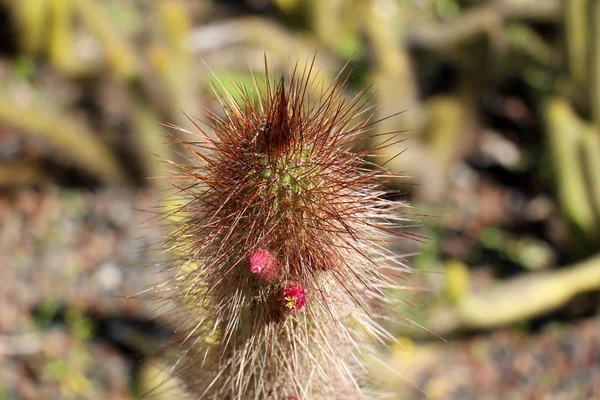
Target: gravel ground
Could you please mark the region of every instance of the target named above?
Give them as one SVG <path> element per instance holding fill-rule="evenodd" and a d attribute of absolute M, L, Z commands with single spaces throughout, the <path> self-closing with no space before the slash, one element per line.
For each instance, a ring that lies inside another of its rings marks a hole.
<path fill-rule="evenodd" d="M 135 210 L 150 209 L 156 200 L 148 194 L 117 190 L 89 192 L 48 187 L 40 190 L 24 190 L 0 195 L 0 399 L 134 399 L 141 393 L 140 380 L 148 352 L 156 348 L 155 342 L 170 334 L 152 319 L 158 314 L 152 302 L 125 297 L 145 289 L 158 280 L 155 267 L 139 267 L 153 262 L 140 249 L 154 241 L 158 234 L 156 227 L 143 223 L 152 217 L 150 213 Z M 467 338 L 429 344 L 407 342 L 412 352 L 396 351 L 391 360 L 391 366 L 415 387 L 398 378 L 382 374 L 386 388 L 398 394 L 397 398 L 420 399 L 543 399 L 557 400 L 600 399 L 600 324 L 598 319 L 588 319 L 560 325 L 555 323 L 534 333 L 515 330 L 500 330 Z"/>
<path fill-rule="evenodd" d="M 139 267 L 151 261 L 139 250 L 149 244 L 158 231 L 154 228 L 144 229 L 151 214 L 134 210 L 152 207 L 152 196 L 116 190 L 95 193 L 63 190 L 51 187 L 39 191 L 27 190 L 0 195 L 0 263 L 2 267 L 0 279 L 0 399 L 130 399 L 135 391 L 134 380 L 142 359 L 142 346 L 131 345 L 139 342 L 139 335 L 153 335 L 162 333 L 156 328 L 148 328 L 156 315 L 150 302 L 126 297 L 145 289 L 157 280 L 154 269 Z"/>
<path fill-rule="evenodd" d="M 443 343 L 415 344 L 409 341 L 407 345 L 409 351 L 399 349 L 392 358 L 391 364 L 395 370 L 403 374 L 406 381 L 395 379 L 396 384 L 387 385 L 389 389 L 402 394 L 399 398 L 416 399 L 483 399 L 488 400 L 520 399 L 569 400 L 600 399 L 600 318 L 580 320 L 571 324 L 552 323 L 536 333 L 529 333 L 514 329 L 504 329 L 466 339 L 458 339 Z"/>

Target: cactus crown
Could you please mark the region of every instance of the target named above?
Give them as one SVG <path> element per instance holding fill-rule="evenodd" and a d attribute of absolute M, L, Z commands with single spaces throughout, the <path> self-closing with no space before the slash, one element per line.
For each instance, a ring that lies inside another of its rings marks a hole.
<path fill-rule="evenodd" d="M 387 200 L 383 185 L 390 174 L 382 168 L 368 163 L 364 159 L 379 148 L 360 149 L 373 138 L 372 109 L 366 107 L 370 99 L 362 93 L 348 99 L 341 94 L 347 80 L 339 77 L 326 89 L 312 76 L 313 64 L 308 64 L 300 74 L 297 66 L 288 76 L 273 80 L 267 71 L 264 92 L 254 85 L 259 100 L 252 99 L 251 90 L 240 86 L 238 101 L 222 87 L 215 89 L 222 108 L 222 115 L 207 113 L 209 128 L 196 125 L 198 142 L 175 141 L 190 152 L 190 162 L 184 165 L 174 164 L 178 170 L 171 180 L 186 201 L 170 213 L 175 217 L 163 245 L 176 257 L 168 266 L 177 271 L 176 277 L 155 290 L 164 292 L 175 302 L 185 321 L 178 331 L 181 361 L 175 369 L 190 391 L 204 398 L 227 399 L 356 398 L 361 396 L 361 366 L 356 354 L 365 351 L 369 338 L 387 336 L 374 317 L 393 282 L 394 270 L 409 270 L 388 248 L 388 242 L 398 231 L 403 204 Z M 390 145 L 398 133 L 389 133 L 389 140 L 378 134 L 380 146 Z"/>

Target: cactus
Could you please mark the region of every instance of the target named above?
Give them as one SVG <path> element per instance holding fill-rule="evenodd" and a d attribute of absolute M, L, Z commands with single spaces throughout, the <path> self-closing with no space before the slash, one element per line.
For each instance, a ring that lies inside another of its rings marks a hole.
<path fill-rule="evenodd" d="M 392 239 L 405 234 L 400 230 L 405 204 L 389 200 L 385 186 L 393 176 L 387 170 L 365 160 L 380 148 L 363 149 L 369 135 L 374 136 L 373 110 L 364 92 L 347 99 L 343 93 L 347 80 L 341 76 L 326 89 L 312 71 L 314 60 L 300 73 L 298 64 L 289 74 L 269 75 L 260 86 L 254 78 L 254 89 L 240 87 L 236 98 L 217 83 L 215 92 L 222 108 L 222 116 L 208 112 L 208 127 L 196 125 L 197 142 L 174 141 L 190 155 L 185 165 L 171 162 L 176 171 L 170 179 L 184 202 L 166 212 L 171 223 L 162 246 L 175 256 L 166 269 L 176 275 L 153 290 L 157 294 L 173 302 L 183 321 L 177 330 L 175 351 L 179 358 L 173 371 L 194 397 L 206 399 L 324 399 L 364 397 L 368 383 L 364 358 L 375 343 L 392 339 L 377 321 L 397 277 L 411 269 L 387 247 Z M 380 147 L 397 144 L 399 132 L 377 133 Z"/>

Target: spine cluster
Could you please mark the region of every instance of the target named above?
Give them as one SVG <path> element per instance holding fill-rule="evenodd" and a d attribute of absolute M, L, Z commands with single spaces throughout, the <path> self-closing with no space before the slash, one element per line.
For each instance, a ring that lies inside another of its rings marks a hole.
<path fill-rule="evenodd" d="M 169 266 L 176 276 L 157 290 L 167 294 L 184 317 L 177 346 L 180 359 L 175 370 L 192 394 L 201 399 L 360 399 L 364 393 L 362 357 L 374 340 L 390 338 L 376 320 L 399 273 L 409 269 L 388 248 L 399 234 L 401 203 L 388 200 L 384 187 L 391 174 L 364 159 L 377 149 L 361 148 L 374 133 L 369 98 L 361 94 L 349 99 L 342 94 L 346 82 L 339 78 L 330 88 L 322 88 L 308 66 L 303 74 L 296 71 L 275 80 L 268 72 L 261 91 L 256 81 L 253 88 L 240 88 L 237 99 L 225 90 L 216 90 L 223 113 L 208 115 L 209 127 L 196 126 L 198 140 L 191 143 L 177 141 L 190 155 L 188 163 L 179 165 L 171 180 L 185 200 L 174 212 L 172 227 L 167 233 L 163 246 L 176 256 Z M 393 143 L 397 133 L 379 134 L 382 147 Z"/>

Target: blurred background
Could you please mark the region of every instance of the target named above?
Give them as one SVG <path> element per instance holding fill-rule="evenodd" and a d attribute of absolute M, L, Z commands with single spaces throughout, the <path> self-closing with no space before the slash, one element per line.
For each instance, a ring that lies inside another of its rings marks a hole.
<path fill-rule="evenodd" d="M 401 343 L 382 351 L 391 368 L 378 370 L 376 386 L 402 399 L 600 399 L 600 39 L 600 0 L 0 0 L 0 399 L 136 399 L 155 384 L 163 360 L 151 354 L 172 334 L 155 303 L 126 296 L 142 291 L 157 281 L 154 254 L 141 251 L 158 237 L 158 223 L 147 222 L 166 187 L 163 179 L 149 179 L 170 174 L 161 158 L 180 159 L 168 142 L 163 122 L 193 128 L 183 112 L 202 118 L 203 110 L 219 111 L 210 89 L 213 74 L 233 90 L 234 82 L 251 83 L 250 67 L 260 76 L 265 49 L 273 70 L 313 58 L 324 80 L 330 82 L 347 62 L 351 71 L 348 96 L 371 85 L 379 118 L 403 112 L 378 124 L 381 131 L 404 129 L 407 141 L 382 151 L 382 159 L 395 157 L 388 165 L 393 172 L 408 176 L 397 184 L 422 218 L 412 232 L 428 239 L 398 243 L 417 273 L 405 283 L 413 289 L 394 292 L 399 304 L 387 325 Z"/>

